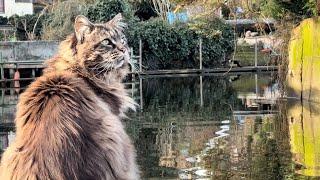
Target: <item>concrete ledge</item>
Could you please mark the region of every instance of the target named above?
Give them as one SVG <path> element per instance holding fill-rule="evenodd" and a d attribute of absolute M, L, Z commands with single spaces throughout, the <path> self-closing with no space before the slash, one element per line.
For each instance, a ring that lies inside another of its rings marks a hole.
<path fill-rule="evenodd" d="M 43 61 L 50 58 L 54 55 L 55 55 L 58 49 L 59 43 L 59 41 L 18 41 L 16 42 L 0 42 L 0 62 L 4 63 L 10 61 L 30 61 L 28 62 L 37 61 Z"/>

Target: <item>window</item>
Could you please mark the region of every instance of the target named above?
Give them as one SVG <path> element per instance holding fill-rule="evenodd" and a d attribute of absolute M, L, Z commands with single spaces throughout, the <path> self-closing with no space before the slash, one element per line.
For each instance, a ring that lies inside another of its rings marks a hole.
<path fill-rule="evenodd" d="M 0 13 L 4 13 L 5 11 L 5 6 L 4 1 L 6 0 L 0 0 Z"/>
<path fill-rule="evenodd" d="M 22 2 L 23 3 L 31 3 L 33 1 L 31 0 L 15 0 L 16 3 Z"/>

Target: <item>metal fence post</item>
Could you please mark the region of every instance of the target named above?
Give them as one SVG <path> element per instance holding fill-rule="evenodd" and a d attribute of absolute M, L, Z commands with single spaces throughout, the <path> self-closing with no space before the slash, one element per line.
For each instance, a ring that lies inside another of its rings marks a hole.
<path fill-rule="evenodd" d="M 139 43 L 139 71 L 142 72 L 142 41 L 140 38 Z"/>
<path fill-rule="evenodd" d="M 200 58 L 199 56 L 200 60 L 200 69 L 201 71 L 203 67 L 202 64 L 203 59 L 202 58 L 202 39 L 200 39 L 199 46 L 199 54 Z"/>
<path fill-rule="evenodd" d="M 4 80 L 4 73 L 3 60 L 2 52 L 0 52 L 0 69 L 1 73 L 0 71 L 1 75 L 1 80 Z"/>
<path fill-rule="evenodd" d="M 258 84 L 258 74 L 255 74 L 255 86 L 256 94 L 256 98 L 258 98 L 259 89 Z"/>
<path fill-rule="evenodd" d="M 257 38 L 255 38 L 255 67 L 257 67 L 258 63 L 257 64 L 258 58 L 258 47 Z"/>

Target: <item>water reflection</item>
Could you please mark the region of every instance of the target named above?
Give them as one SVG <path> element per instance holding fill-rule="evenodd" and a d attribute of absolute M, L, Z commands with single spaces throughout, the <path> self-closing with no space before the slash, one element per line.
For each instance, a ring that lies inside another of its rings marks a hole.
<path fill-rule="evenodd" d="M 305 103 L 295 103 L 284 101 L 279 101 L 280 93 L 274 76 L 270 74 L 247 74 L 247 75 L 188 77 L 160 77 L 140 79 L 134 82 L 127 83 L 130 94 L 141 106 L 143 110 L 130 114 L 131 119 L 125 121 L 129 133 L 136 144 L 138 155 L 138 159 L 144 178 L 167 179 L 286 179 L 294 179 L 298 177 L 319 176 L 319 141 L 320 131 L 314 126 L 320 118 L 318 113 L 317 105 L 309 105 Z M 0 148 L 4 150 L 14 137 L 13 128 L 13 121 L 17 96 L 11 89 L 2 91 L 0 134 Z"/>
<path fill-rule="evenodd" d="M 161 177 L 168 178 L 192 179 L 197 178 L 231 178 L 236 179 L 243 178 L 268 177 L 275 178 L 283 176 L 279 173 L 269 174 L 278 167 L 271 164 L 277 164 L 274 157 L 274 149 L 268 147 L 276 146 L 274 134 L 274 122 L 278 108 L 276 102 L 280 94 L 271 75 L 261 76 L 252 74 L 247 76 L 209 77 L 165 78 L 143 79 L 143 94 L 144 104 L 143 113 L 135 114 L 135 118 L 140 120 L 134 127 L 130 121 L 129 131 L 132 127 L 139 129 L 133 137 L 137 137 L 136 142 L 139 154 L 139 160 L 144 173 L 144 177 L 151 178 Z M 270 159 L 264 154 L 260 153 L 263 148 L 270 153 Z M 289 140 L 287 143 L 286 154 L 290 154 Z M 262 166 L 257 166 L 260 162 Z M 266 167 L 269 162 L 271 165 Z M 290 157 L 285 156 L 288 160 Z"/>
<path fill-rule="evenodd" d="M 311 176 L 320 176 L 320 130 L 317 126 L 320 122 L 320 107 L 318 103 L 314 103 L 308 102 L 300 101 L 291 103 L 288 112 L 288 118 L 290 126 L 290 137 L 291 151 L 293 155 L 293 159 L 297 165 L 296 172 L 302 175 Z"/>

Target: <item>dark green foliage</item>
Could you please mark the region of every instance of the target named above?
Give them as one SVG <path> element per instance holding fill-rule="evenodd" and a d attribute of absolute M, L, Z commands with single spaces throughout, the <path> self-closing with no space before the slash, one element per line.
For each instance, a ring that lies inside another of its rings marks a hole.
<path fill-rule="evenodd" d="M 73 25 L 75 17 L 80 14 L 87 16 L 91 21 L 97 23 L 101 22 L 105 22 L 109 20 L 119 13 L 122 13 L 126 20 L 130 21 L 134 19 L 130 4 L 126 1 L 120 0 L 98 0 L 93 3 L 89 0 L 79 1 L 81 0 L 71 0 L 58 3 L 49 15 L 49 17 L 45 23 L 44 29 L 44 33 L 42 37 L 43 39 L 56 40 L 61 40 L 65 39 L 67 35 L 73 33 Z"/>
<path fill-rule="evenodd" d="M 222 14 L 225 19 L 228 19 L 230 15 L 231 11 L 229 7 L 225 4 L 221 4 L 221 9 L 222 7 L 221 11 L 222 9 Z"/>
<path fill-rule="evenodd" d="M 96 3 L 88 7 L 87 14 L 88 17 L 91 21 L 96 22 L 106 22 L 106 21 L 111 19 L 116 15 L 119 13 L 122 13 L 124 17 L 126 17 L 128 19 L 132 18 L 133 14 L 133 11 L 132 13 L 130 5 L 127 1 L 123 0 L 98 0 Z"/>
<path fill-rule="evenodd" d="M 228 55 L 233 49 L 233 35 L 231 29 L 221 22 L 216 20 L 203 22 L 206 23 L 212 23 L 212 25 L 203 25 L 206 27 L 201 26 L 201 30 L 194 27 L 198 22 L 193 22 L 190 26 L 186 24 L 179 24 L 171 25 L 161 20 L 155 19 L 147 22 L 140 22 L 129 27 L 128 32 L 129 45 L 134 48 L 134 52 L 138 52 L 139 40 L 140 38 L 143 43 L 143 64 L 148 70 L 157 69 L 167 69 L 190 68 L 195 68 L 199 67 L 199 39 L 203 38 L 203 63 L 204 67 L 212 67 L 221 65 L 224 54 Z M 214 32 L 219 32 L 216 34 L 211 34 Z"/>
<path fill-rule="evenodd" d="M 199 36 L 199 38 L 203 38 L 203 58 L 204 66 L 211 67 L 220 66 L 223 60 L 224 56 L 228 57 L 232 53 L 234 46 L 234 35 L 232 27 L 223 23 L 220 19 L 213 16 L 208 16 L 206 17 L 200 17 L 195 19 L 189 23 L 190 28 L 194 30 Z M 195 56 L 198 57 L 199 50 Z"/>
<path fill-rule="evenodd" d="M 141 20 L 148 20 L 152 17 L 157 17 L 157 13 L 155 12 L 152 4 L 151 1 L 146 0 L 142 0 L 142 1 L 134 3 L 132 3 L 132 4 L 136 10 L 134 14 L 136 16 Z"/>
<path fill-rule="evenodd" d="M 303 17 L 310 17 L 314 15 L 315 15 L 316 4 L 315 0 L 289 0 L 291 1 L 285 0 L 275 0 L 276 3 L 280 5 L 280 7 L 298 16 Z"/>
<path fill-rule="evenodd" d="M 0 17 L 0 25 L 8 25 L 12 26 L 16 29 L 15 38 L 18 40 L 30 40 L 39 39 L 42 31 L 44 16 L 40 17 L 37 23 L 37 20 L 39 16 L 38 14 L 35 14 L 31 15 L 26 15 L 22 16 L 14 15 L 8 18 L 4 17 Z M 2 36 L 1 39 L 3 38 Z"/>
<path fill-rule="evenodd" d="M 311 17 L 317 15 L 316 0 L 272 0 L 268 1 L 262 1 L 260 6 L 262 10 L 266 15 L 271 16 L 277 19 L 283 19 L 285 15 L 288 15 L 292 19 L 299 21 L 303 19 Z"/>
<path fill-rule="evenodd" d="M 139 43 L 139 39 L 141 39 L 143 43 L 143 62 L 144 66 L 148 69 L 165 69 L 187 67 L 191 67 L 195 64 L 192 59 L 193 55 L 195 51 L 194 50 L 197 46 L 197 37 L 195 33 L 191 31 L 185 26 L 171 26 L 165 22 L 161 20 L 151 20 L 153 21 L 140 22 L 134 25 L 129 27 L 128 31 L 128 35 L 129 45 L 134 48 L 134 52 L 138 52 Z"/>
<path fill-rule="evenodd" d="M 8 18 L 0 16 L 0 25 L 7 25 L 8 21 Z"/>
<path fill-rule="evenodd" d="M 16 28 L 16 39 L 19 40 L 31 40 L 38 39 L 40 38 L 43 25 L 44 16 L 40 17 L 38 21 L 38 23 L 37 20 L 39 16 L 38 14 L 34 14 L 32 15 L 28 15 L 20 16 L 16 15 L 12 16 L 8 19 L 8 24 L 10 24 Z M 36 23 L 36 21 L 37 22 L 37 26 Z"/>

